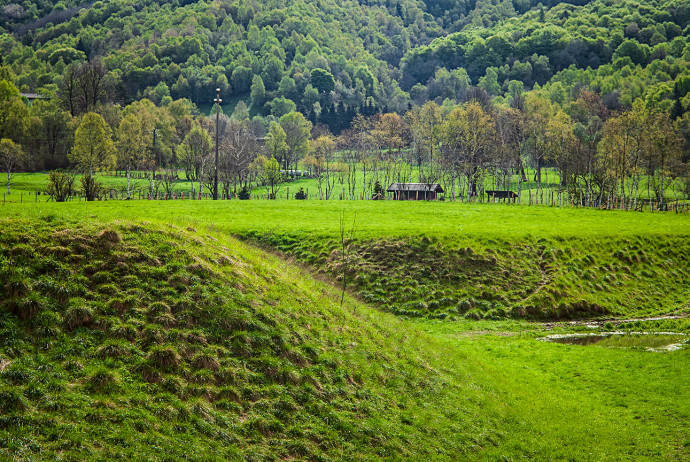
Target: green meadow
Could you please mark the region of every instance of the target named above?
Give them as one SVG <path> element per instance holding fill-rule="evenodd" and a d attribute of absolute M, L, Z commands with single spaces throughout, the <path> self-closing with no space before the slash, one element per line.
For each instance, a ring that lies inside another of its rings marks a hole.
<path fill-rule="evenodd" d="M 662 352 L 549 343 L 539 339 L 549 334 L 671 331 L 690 335 L 688 266 L 690 223 L 688 214 L 604 211 L 569 208 L 439 202 L 409 203 L 366 201 L 182 201 L 176 200 L 6 204 L 0 210 L 0 410 L 0 457 L 19 460 L 401 460 L 684 460 L 690 457 L 690 379 L 687 375 L 690 348 Z"/>
<path fill-rule="evenodd" d="M 494 178 L 489 176 L 483 179 L 483 190 L 506 189 L 520 193 L 520 201 L 524 204 L 542 204 L 566 206 L 577 204 L 581 198 L 568 196 L 561 186 L 559 172 L 551 167 L 542 170 L 542 188 L 537 196 L 536 184 L 534 180 L 535 170 L 527 168 L 525 172 L 530 181 L 525 181 L 518 185 L 517 175 L 512 175 L 506 187 L 496 184 Z M 43 194 L 47 182 L 48 174 L 43 172 L 17 174 L 12 180 L 9 195 L 5 186 L 0 193 L 4 202 L 45 201 L 50 197 L 36 197 L 37 192 Z M 307 176 L 288 179 L 279 185 L 276 197 L 279 201 L 294 200 L 295 194 L 302 189 L 309 200 L 319 200 L 317 180 Z M 122 171 L 117 175 L 113 172 L 97 174 L 97 179 L 106 191 L 116 197 L 126 197 L 127 180 Z M 131 198 L 148 197 L 151 186 L 147 177 L 151 172 L 133 172 L 130 184 Z M 187 180 L 183 171 L 177 170 L 178 180 L 170 185 L 177 198 L 182 193 L 188 198 L 192 192 L 199 193 L 199 183 Z M 683 204 L 687 203 L 680 180 L 668 181 L 664 195 L 664 201 L 669 204 L 676 202 Z M 649 212 L 649 199 L 654 197 L 654 192 L 648 190 L 648 177 L 643 177 L 639 186 L 639 195 L 638 200 L 645 203 L 645 210 Z M 249 187 L 253 200 L 265 200 L 267 192 L 266 188 L 252 182 Z M 347 198 L 347 182 L 341 184 L 336 182 L 330 201 L 339 201 L 341 197 Z M 354 190 L 357 200 L 362 199 L 364 190 L 360 165 Z M 456 201 L 462 201 L 460 186 L 456 184 Z M 157 190 L 160 198 L 164 198 L 165 192 L 163 185 L 159 185 Z M 414 166 L 411 181 L 417 181 L 418 174 Z M 451 200 L 451 190 L 440 196 L 447 200 Z M 210 198 L 208 188 L 204 187 L 205 199 Z M 80 188 L 79 181 L 80 175 L 77 175 L 76 190 Z M 371 182 L 372 175 L 370 172 L 367 183 Z M 382 184 L 384 190 L 390 185 Z M 481 201 L 489 200 L 485 195 Z M 324 195 L 326 186 L 324 181 Z"/>

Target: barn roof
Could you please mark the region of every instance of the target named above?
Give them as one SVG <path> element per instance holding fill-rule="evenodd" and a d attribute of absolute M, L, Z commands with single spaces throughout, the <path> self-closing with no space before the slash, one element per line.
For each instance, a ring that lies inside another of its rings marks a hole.
<path fill-rule="evenodd" d="M 392 183 L 386 192 L 408 191 L 413 192 L 431 192 L 442 193 L 444 192 L 440 184 L 436 183 Z"/>

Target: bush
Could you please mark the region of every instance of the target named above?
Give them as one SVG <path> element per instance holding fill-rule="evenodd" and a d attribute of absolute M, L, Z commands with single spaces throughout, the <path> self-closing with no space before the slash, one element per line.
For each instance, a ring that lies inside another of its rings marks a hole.
<path fill-rule="evenodd" d="M 26 409 L 26 405 L 20 395 L 12 391 L 5 391 L 0 393 L 0 409 L 3 413 L 7 413 L 17 411 L 22 411 Z"/>
<path fill-rule="evenodd" d="M 85 196 L 87 201 L 94 201 L 98 197 L 102 190 L 101 183 L 97 182 L 95 178 L 89 174 L 85 174 L 81 179 L 82 190 Z"/>
<path fill-rule="evenodd" d="M 51 195 L 56 202 L 64 202 L 74 193 L 74 187 L 75 175 L 57 170 L 50 172 L 45 190 L 46 194 Z"/>
<path fill-rule="evenodd" d="M 250 199 L 250 194 L 246 187 L 243 187 L 239 194 L 238 193 L 238 198 L 241 200 L 246 200 Z"/>
<path fill-rule="evenodd" d="M 305 200 L 307 198 L 306 195 L 306 194 L 303 188 L 300 188 L 298 192 L 295 195 L 295 199 L 301 200 Z"/>
<path fill-rule="evenodd" d="M 377 180 L 374 185 L 373 194 L 374 192 L 373 200 L 379 200 L 383 199 L 384 195 L 384 190 L 382 186 L 378 180 Z"/>
<path fill-rule="evenodd" d="M 153 364 L 164 369 L 171 369 L 177 367 L 181 362 L 181 357 L 175 348 L 171 347 L 154 347 L 147 358 Z"/>

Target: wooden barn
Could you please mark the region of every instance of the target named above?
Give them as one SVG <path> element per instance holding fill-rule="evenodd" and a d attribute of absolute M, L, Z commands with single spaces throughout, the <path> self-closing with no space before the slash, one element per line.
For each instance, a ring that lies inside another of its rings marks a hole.
<path fill-rule="evenodd" d="M 388 193 L 393 193 L 393 198 L 396 200 L 433 200 L 437 199 L 437 194 L 445 192 L 438 183 L 392 183 L 387 190 Z"/>

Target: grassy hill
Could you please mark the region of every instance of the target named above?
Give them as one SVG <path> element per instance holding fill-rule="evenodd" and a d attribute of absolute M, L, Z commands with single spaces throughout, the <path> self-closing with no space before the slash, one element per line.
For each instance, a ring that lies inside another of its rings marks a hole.
<path fill-rule="evenodd" d="M 267 226 L 276 217 L 267 209 L 243 209 L 234 203 L 219 203 L 183 210 L 175 203 L 136 208 L 113 203 L 6 206 L 0 223 L 0 369 L 0 455 L 19 460 L 64 458 L 70 460 L 209 460 L 456 460 L 460 459 L 619 460 L 623 458 L 684 459 L 690 447 L 687 350 L 667 353 L 574 347 L 535 341 L 543 335 L 541 326 L 513 321 L 404 321 L 347 297 L 341 308 L 337 289 L 313 278 L 306 270 L 229 237 L 235 228 Z M 309 209 L 273 210 L 306 236 L 311 225 L 294 217 Z M 338 210 L 334 208 L 311 236 L 333 236 Z M 678 227 L 683 218 L 659 218 L 659 229 Z M 361 236 L 375 237 L 375 223 L 362 221 Z M 600 214 L 600 226 L 616 226 L 616 215 Z M 435 230 L 436 237 L 454 232 L 450 221 Z M 357 208 L 363 219 L 382 210 Z M 642 238 L 654 236 L 639 218 Z M 669 329 L 668 321 L 659 321 L 646 328 Z M 670 327 L 687 331 L 690 326 L 679 320 Z M 472 229 L 475 236 L 482 231 L 477 223 Z M 636 330 L 640 323 L 622 327 Z"/>
<path fill-rule="evenodd" d="M 177 201 L 148 203 L 144 201 L 55 204 L 8 204 L 6 210 L 18 216 L 64 215 L 79 221 L 133 217 L 158 220 L 180 226 L 207 227 L 236 235 L 289 256 L 341 283 L 342 279 L 364 301 L 402 316 L 429 316 L 439 318 L 578 318 L 596 316 L 649 316 L 689 312 L 690 288 L 687 280 L 690 224 L 688 214 L 603 211 L 570 208 L 528 207 L 499 204 L 413 203 L 362 201 L 221 201 Z M 344 253 L 339 233 L 341 216 L 348 234 L 355 228 Z"/>
<path fill-rule="evenodd" d="M 480 424 L 480 407 L 492 408 L 486 397 L 449 377 L 463 375 L 462 368 L 449 375 L 430 367 L 426 335 L 396 329 L 397 322 L 353 303 L 341 308 L 323 287 L 298 270 L 235 241 L 192 230 L 124 222 L 85 225 L 60 219 L 4 220 L 0 223 L 2 308 L 0 394 L 0 451 L 22 457 L 128 460 L 288 459 L 339 460 L 370 460 L 388 456 L 435 454 L 446 458 L 469 451 L 462 442 L 471 437 L 482 447 L 494 430 L 487 426 L 485 435 L 475 435 L 472 426 Z M 458 436 L 441 447 L 435 443 L 437 432 Z M 452 418 L 462 409 L 462 422 Z"/>

